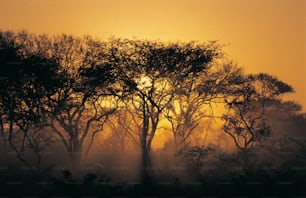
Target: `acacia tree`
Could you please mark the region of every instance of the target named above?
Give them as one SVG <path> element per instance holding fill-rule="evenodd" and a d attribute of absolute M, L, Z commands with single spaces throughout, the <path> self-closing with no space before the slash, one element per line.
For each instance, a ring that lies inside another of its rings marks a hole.
<path fill-rule="evenodd" d="M 241 70 L 230 62 L 226 63 L 217 60 L 207 68 L 207 70 L 194 78 L 189 78 L 184 81 L 184 86 L 179 89 L 178 93 L 174 99 L 169 105 L 166 110 L 165 117 L 169 121 L 174 142 L 175 150 L 175 154 L 194 168 L 195 170 L 200 171 L 210 154 L 215 153 L 215 149 L 209 145 L 204 146 L 205 140 L 208 136 L 208 132 L 202 131 L 203 129 L 196 130 L 200 123 L 203 127 L 205 121 L 206 127 L 210 127 L 212 123 L 221 117 L 215 112 L 215 108 L 222 105 L 222 101 L 227 95 L 225 88 L 232 84 L 234 79 L 237 79 Z M 204 136 L 204 139 L 200 138 L 196 135 Z"/>
<path fill-rule="evenodd" d="M 36 126 L 42 127 L 48 116 L 42 109 L 55 90 L 61 83 L 61 81 L 57 73 L 59 65 L 53 60 L 40 55 L 34 55 L 23 57 L 21 51 L 23 46 L 16 43 L 16 38 L 14 32 L 0 32 L 0 57 L 1 73 L 0 90 L 1 118 L 1 132 L 3 141 L 8 141 L 11 148 L 16 152 L 18 159 L 22 161 L 31 171 L 32 169 L 31 163 L 25 159 L 24 155 L 25 145 L 28 144 L 31 137 L 31 130 Z M 16 137 L 22 134 L 21 143 L 16 144 Z M 40 152 L 40 150 L 35 150 L 31 147 L 32 151 L 36 152 Z"/>
<path fill-rule="evenodd" d="M 145 181 L 149 178 L 147 168 L 151 166 L 150 154 L 152 142 L 160 120 L 166 108 L 174 98 L 177 93 L 178 88 L 184 86 L 184 81 L 192 77 L 196 78 L 203 72 L 205 72 L 209 65 L 218 54 L 217 46 L 215 43 L 203 44 L 198 44 L 193 42 L 182 44 L 177 43 L 171 44 L 166 44 L 158 42 L 118 40 L 114 43 L 112 56 L 114 60 L 119 60 L 120 74 L 120 78 L 124 84 L 129 89 L 131 94 L 125 99 L 128 110 L 133 116 L 132 120 L 138 128 L 138 133 L 142 157 L 143 180 Z"/>
<path fill-rule="evenodd" d="M 213 104 L 220 102 L 220 100 L 224 98 L 223 91 L 224 86 L 226 86 L 228 79 L 230 79 L 236 69 L 230 64 L 219 65 L 215 64 L 210 64 L 206 71 L 186 79 L 183 85 L 176 90 L 177 94 L 167 107 L 165 113 L 165 118 L 170 122 L 176 152 L 178 152 L 182 149 L 188 147 L 190 137 L 198 126 L 201 120 L 207 118 L 210 120 L 217 118 L 214 113 Z M 234 71 L 229 72 L 230 70 Z"/>
<path fill-rule="evenodd" d="M 228 134 L 233 140 L 236 146 L 241 152 L 243 156 L 244 164 L 248 166 L 248 152 L 251 147 L 258 143 L 262 142 L 271 133 L 271 129 L 267 124 L 265 115 L 266 105 L 269 100 L 277 98 L 280 95 L 293 91 L 291 86 L 267 74 L 261 74 L 242 76 L 240 76 L 239 80 L 235 82 L 228 87 L 228 96 L 225 100 L 227 107 L 227 113 L 223 116 L 224 124 L 224 132 Z"/>
<path fill-rule="evenodd" d="M 51 126 L 62 142 L 67 150 L 72 163 L 72 167 L 75 171 L 79 168 L 81 160 L 83 148 L 87 137 L 91 134 L 96 134 L 96 132 L 102 130 L 106 119 L 110 114 L 114 113 L 117 107 L 117 100 L 118 94 L 111 85 L 115 82 L 114 69 L 105 58 L 103 42 L 95 41 L 89 38 L 83 40 L 67 36 L 63 36 L 60 41 L 56 42 L 52 47 L 56 49 L 55 56 L 62 67 L 61 71 L 65 77 L 62 86 L 50 100 L 49 107 L 53 115 L 51 119 Z M 86 154 L 88 153 L 92 143 L 89 144 Z"/>

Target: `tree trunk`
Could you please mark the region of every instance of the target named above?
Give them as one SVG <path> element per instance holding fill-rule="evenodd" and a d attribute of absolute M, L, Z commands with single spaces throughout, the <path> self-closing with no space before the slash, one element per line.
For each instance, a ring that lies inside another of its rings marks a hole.
<path fill-rule="evenodd" d="M 148 184 L 150 181 L 150 176 L 149 172 L 151 167 L 150 159 L 150 155 L 146 148 L 144 146 L 142 149 L 142 176 L 141 174 L 142 179 L 142 183 L 144 184 Z"/>
<path fill-rule="evenodd" d="M 0 140 L 1 143 L 0 144 L 4 146 L 5 146 L 6 142 L 5 131 L 4 133 L 4 128 L 3 123 L 1 118 L 0 120 L 0 127 L 1 137 L 0 135 L 1 141 Z"/>
<path fill-rule="evenodd" d="M 249 167 L 250 169 L 249 164 L 250 166 L 249 161 L 249 153 L 247 149 L 243 149 L 241 150 L 242 156 L 242 164 L 244 172 L 247 174 L 249 173 Z"/>
<path fill-rule="evenodd" d="M 3 157 L 5 162 L 7 161 L 8 144 L 8 142 L 7 135 L 5 134 L 4 127 L 2 121 L 0 121 L 1 132 L 1 136 L 0 137 L 1 137 L 0 146 L 1 151 L 0 151 Z"/>
<path fill-rule="evenodd" d="M 71 166 L 72 171 L 74 172 L 78 172 L 80 170 L 81 160 L 81 154 L 78 152 L 73 152 L 75 151 L 71 152 L 70 151 Z"/>
<path fill-rule="evenodd" d="M 73 143 L 73 147 L 71 151 L 69 153 L 70 158 L 71 162 L 71 167 L 73 172 L 77 173 L 80 169 L 81 165 L 82 149 L 82 145 L 80 144 L 78 140 L 74 140 Z"/>
<path fill-rule="evenodd" d="M 174 150 L 175 154 L 178 154 L 184 147 L 184 141 L 182 137 L 176 133 L 173 133 L 174 143 Z"/>
<path fill-rule="evenodd" d="M 148 116 L 144 113 L 142 134 L 140 138 L 142 155 L 141 158 L 141 176 L 142 182 L 143 184 L 147 184 L 150 183 L 150 176 L 149 171 L 151 167 L 150 154 L 150 150 L 148 149 L 147 138 L 149 127 L 149 120 Z"/>

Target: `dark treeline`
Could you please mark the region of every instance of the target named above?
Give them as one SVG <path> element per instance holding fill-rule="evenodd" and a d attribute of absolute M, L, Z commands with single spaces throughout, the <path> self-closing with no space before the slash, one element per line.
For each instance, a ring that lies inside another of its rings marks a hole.
<path fill-rule="evenodd" d="M 305 113 L 301 112 L 302 107 L 294 101 L 282 101 L 282 96 L 293 92 L 293 87 L 275 77 L 265 73 L 253 74 L 245 74 L 241 68 L 224 58 L 221 46 L 216 42 L 167 43 L 158 41 L 119 39 L 98 40 L 90 36 L 76 37 L 69 35 L 48 36 L 30 34 L 26 32 L 2 32 L 0 34 L 0 102 L 1 164 L 7 175 L 1 182 L 6 182 L 18 166 L 22 166 L 37 181 L 41 179 L 64 182 L 80 180 L 81 173 L 85 166 L 95 166 L 100 159 L 102 164 L 113 158 L 127 156 L 129 152 L 140 153 L 136 157 L 125 160 L 121 166 L 134 160 L 139 161 L 134 175 L 139 175 L 139 182 L 147 185 L 162 181 L 185 184 L 191 176 L 197 182 L 206 182 L 211 179 L 232 179 L 243 178 L 247 180 L 269 178 L 269 182 L 284 180 L 286 173 L 291 183 L 298 176 L 305 175 L 306 129 Z M 84 182 L 92 186 L 95 181 L 111 182 L 112 178 L 105 169 L 102 173 L 85 173 Z M 50 173 L 59 165 L 53 162 L 66 160 L 70 161 L 60 180 Z M 153 149 L 154 138 L 161 134 L 168 134 L 164 149 Z M 159 165 L 170 159 L 170 167 L 163 169 Z M 223 136 L 213 143 L 206 138 Z M 168 159 L 161 157 L 163 153 L 171 153 Z M 112 157 L 104 157 L 103 152 L 110 152 Z M 184 173 L 169 170 L 178 170 L 187 167 Z M 226 150 L 224 144 L 231 145 Z M 48 151 L 52 154 L 47 157 Z"/>

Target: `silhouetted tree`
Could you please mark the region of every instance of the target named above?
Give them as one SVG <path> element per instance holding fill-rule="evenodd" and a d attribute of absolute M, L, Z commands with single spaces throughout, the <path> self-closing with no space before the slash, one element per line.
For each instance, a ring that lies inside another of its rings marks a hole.
<path fill-rule="evenodd" d="M 306 134 L 306 128 L 305 113 L 302 112 L 302 106 L 296 102 L 292 101 L 283 101 L 279 99 L 271 99 L 266 102 L 266 121 L 272 130 L 271 135 L 263 144 L 256 148 L 260 152 L 267 153 L 263 160 L 270 161 L 275 165 L 295 163 L 300 163 L 304 160 L 305 162 L 305 150 L 306 146 L 305 142 Z M 285 152 L 289 155 L 284 155 Z"/>
<path fill-rule="evenodd" d="M 176 95 L 166 108 L 165 115 L 166 118 L 170 123 L 175 145 L 176 152 L 178 152 L 190 143 L 190 137 L 202 119 L 206 118 L 212 120 L 218 117 L 214 113 L 213 105 L 220 102 L 225 96 L 224 93 L 224 87 L 227 86 L 228 80 L 238 70 L 230 64 L 225 64 L 220 66 L 216 64 L 212 64 L 206 68 L 205 72 L 200 73 L 185 79 L 184 84 L 176 90 Z"/>
<path fill-rule="evenodd" d="M 85 141 L 89 134 L 96 134 L 96 131 L 102 130 L 104 122 L 108 115 L 114 113 L 117 107 L 117 99 L 118 93 L 115 92 L 112 85 L 115 81 L 114 68 L 108 62 L 103 51 L 103 43 L 89 39 L 83 40 L 64 35 L 59 40 L 53 44 L 53 48 L 56 49 L 55 55 L 59 63 L 62 67 L 61 73 L 65 76 L 65 81 L 60 89 L 53 96 L 50 101 L 51 112 L 53 113 L 51 120 L 51 126 L 55 132 L 60 138 L 68 152 L 72 163 L 73 169 L 78 169 Z M 90 142 L 89 148 L 92 146 Z M 87 153 L 90 151 L 87 148 Z"/>
<path fill-rule="evenodd" d="M 124 41 L 118 40 L 113 50 L 113 58 L 123 60 L 119 63 L 121 70 L 120 77 L 127 87 L 129 87 L 131 93 L 126 99 L 129 111 L 133 113 L 135 117 L 133 120 L 139 128 L 139 140 L 142 153 L 142 159 L 143 179 L 145 183 L 149 178 L 147 169 L 151 166 L 150 156 L 151 146 L 152 142 L 162 115 L 166 108 L 174 98 L 179 87 L 184 86 L 184 81 L 190 78 L 195 77 L 206 71 L 209 65 L 218 55 L 217 45 L 215 43 L 203 44 L 192 43 L 181 44 L 177 43 L 171 44 L 164 44 L 159 42 L 139 41 Z M 120 46 L 127 46 L 127 51 L 120 50 Z"/>
<path fill-rule="evenodd" d="M 59 67 L 55 60 L 49 59 L 39 55 L 34 54 L 30 56 L 24 57 L 20 53 L 22 46 L 17 44 L 15 35 L 13 32 L 0 32 L 0 54 L 1 76 L 0 87 L 1 132 L 4 141 L 8 140 L 11 147 L 16 153 L 18 158 L 27 166 L 31 169 L 30 163 L 24 158 L 23 154 L 25 146 L 29 139 L 29 130 L 31 130 L 37 126 L 42 127 L 46 121 L 48 114 L 44 111 L 44 107 L 50 96 L 54 94 L 55 90 L 61 83 L 61 81 L 57 74 Z M 21 144 L 15 144 L 14 139 L 16 133 L 22 133 L 22 137 Z"/>
<path fill-rule="evenodd" d="M 275 98 L 282 94 L 288 93 L 293 91 L 291 86 L 267 74 L 257 74 L 255 75 L 240 76 L 238 80 L 229 86 L 229 91 L 225 101 L 227 105 L 227 112 L 223 117 L 225 122 L 224 127 L 224 132 L 228 134 L 233 140 L 236 146 L 242 153 L 244 162 L 247 167 L 248 163 L 248 151 L 254 144 L 259 143 L 270 135 L 271 129 L 267 124 L 265 114 L 267 101 Z"/>

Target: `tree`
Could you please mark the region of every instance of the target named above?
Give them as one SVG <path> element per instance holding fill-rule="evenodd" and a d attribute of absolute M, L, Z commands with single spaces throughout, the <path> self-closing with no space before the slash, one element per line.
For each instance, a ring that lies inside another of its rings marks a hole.
<path fill-rule="evenodd" d="M 32 126 L 25 132 L 21 130 L 16 130 L 14 131 L 10 141 L 12 142 L 11 144 L 15 150 L 17 156 L 27 167 L 34 175 L 38 175 L 42 173 L 43 169 L 42 168 L 43 157 L 42 153 L 56 141 L 56 140 L 52 133 L 46 130 L 48 128 L 45 126 L 41 126 L 38 122 L 36 126 Z"/>
<path fill-rule="evenodd" d="M 23 46 L 17 44 L 15 35 L 11 32 L 0 32 L 0 54 L 1 76 L 0 87 L 1 132 L 3 140 L 4 141 L 8 140 L 11 148 L 16 152 L 18 159 L 22 161 L 27 167 L 31 169 L 31 165 L 23 156 L 25 145 L 29 139 L 29 131 L 38 126 L 43 126 L 48 116 L 44 110 L 44 106 L 57 87 L 61 84 L 61 81 L 57 74 L 59 66 L 53 59 L 49 59 L 43 56 L 34 54 L 23 58 L 21 51 Z M 14 139 L 17 133 L 22 133 L 22 139 L 21 144 L 15 144 Z"/>
<path fill-rule="evenodd" d="M 216 43 L 202 44 L 198 44 L 193 42 L 182 44 L 177 43 L 171 44 L 165 44 L 158 42 L 117 40 L 113 49 L 113 59 L 119 60 L 120 72 L 120 77 L 125 84 L 129 89 L 131 94 L 125 98 L 129 110 L 135 116 L 133 120 L 139 128 L 139 139 L 142 155 L 142 159 L 143 181 L 146 182 L 149 178 L 147 170 L 151 165 L 150 154 L 152 142 L 160 120 L 165 110 L 174 98 L 177 93 L 178 88 L 184 86 L 184 81 L 190 78 L 200 76 L 200 74 L 206 71 L 210 63 L 219 55 Z M 127 49 L 121 51 L 122 46 L 127 46 Z"/>
<path fill-rule="evenodd" d="M 281 164 L 300 163 L 305 159 L 305 147 L 306 149 L 305 139 L 306 133 L 305 135 L 306 127 L 305 114 L 302 110 L 302 106 L 296 102 L 292 101 L 283 101 L 280 99 L 271 99 L 266 102 L 266 108 L 265 112 L 266 116 L 266 121 L 272 130 L 271 135 L 266 141 L 259 145 L 256 149 L 260 152 L 267 154 L 264 158 L 270 163 L 276 166 Z M 290 155 L 284 155 L 284 151 L 286 153 L 290 153 Z"/>
<path fill-rule="evenodd" d="M 189 145 L 190 141 L 190 137 L 203 119 L 207 118 L 210 120 L 217 118 L 214 113 L 214 109 L 212 105 L 219 102 L 224 97 L 223 93 L 223 89 L 227 82 L 227 81 L 231 74 L 228 69 L 236 70 L 230 67 L 232 66 L 226 64 L 224 65 L 211 64 L 206 68 L 205 72 L 191 76 L 185 80 L 183 85 L 176 90 L 176 95 L 166 108 L 165 115 L 171 126 L 175 147 L 175 151 L 178 152 L 185 147 Z"/>
<path fill-rule="evenodd" d="M 117 102 L 114 98 L 117 94 L 112 87 L 107 86 L 114 82 L 114 70 L 108 63 L 104 56 L 105 52 L 105 47 L 103 42 L 93 40 L 89 37 L 80 38 L 67 35 L 58 36 L 51 38 L 43 35 L 37 36 L 31 35 L 24 32 L 20 32 L 16 34 L 7 32 L 2 39 L 3 58 L 1 59 L 5 67 L 2 79 L 4 89 L 2 90 L 4 94 L 11 94 L 2 97 L 1 103 L 7 112 L 13 116 L 8 116 L 18 124 L 18 129 L 25 131 L 34 123 L 45 124 L 52 127 L 55 133 L 63 143 L 68 152 L 74 168 L 78 167 L 80 163 L 82 148 L 86 138 L 91 131 L 94 124 L 100 131 L 102 120 L 115 111 Z M 42 116 L 37 115 L 43 115 L 44 120 L 41 120 Z M 9 80 L 5 79 L 9 76 Z M 5 128 L 4 123 L 2 128 Z"/>
<path fill-rule="evenodd" d="M 244 164 L 248 167 L 248 152 L 250 148 L 256 144 L 261 142 L 270 135 L 271 129 L 267 124 L 265 114 L 266 108 L 266 104 L 269 100 L 274 99 L 280 95 L 293 91 L 291 86 L 267 74 L 259 73 L 261 74 L 241 76 L 226 89 L 229 91 L 225 101 L 227 105 L 227 113 L 223 116 L 224 124 L 224 132 L 228 134 L 233 140 L 236 146 L 241 152 L 243 156 Z"/>
<path fill-rule="evenodd" d="M 53 48 L 56 49 L 56 57 L 58 62 L 62 67 L 61 72 L 65 82 L 62 85 L 52 97 L 49 104 L 50 110 L 52 112 L 51 125 L 54 131 L 60 138 L 68 152 L 72 163 L 72 167 L 75 171 L 79 168 L 81 160 L 83 148 L 87 137 L 91 134 L 96 134 L 96 132 L 102 130 L 106 119 L 110 114 L 114 113 L 117 107 L 117 101 L 118 93 L 114 90 L 112 85 L 115 81 L 114 68 L 109 64 L 103 51 L 103 42 L 95 41 L 89 38 L 83 41 L 79 39 L 64 35 L 58 42 L 53 44 Z M 86 154 L 88 153 L 92 143 L 92 141 L 88 147 Z"/>

